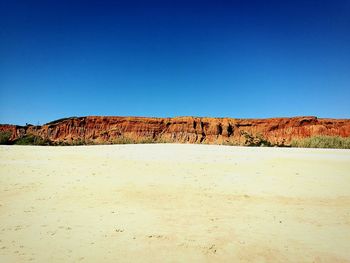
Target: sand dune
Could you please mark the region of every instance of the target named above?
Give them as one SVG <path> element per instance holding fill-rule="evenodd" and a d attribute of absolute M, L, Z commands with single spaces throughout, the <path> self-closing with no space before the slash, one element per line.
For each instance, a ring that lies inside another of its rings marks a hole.
<path fill-rule="evenodd" d="M 149 145 L 125 145 L 62 147 L 0 146 L 0 262 L 322 262 L 350 262 L 350 150 L 297 149 L 283 148 L 252 148 L 200 145 L 153 144 Z"/>

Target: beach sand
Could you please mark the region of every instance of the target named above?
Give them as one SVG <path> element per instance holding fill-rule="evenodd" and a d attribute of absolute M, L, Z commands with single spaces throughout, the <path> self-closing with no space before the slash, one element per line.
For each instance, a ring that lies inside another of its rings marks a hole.
<path fill-rule="evenodd" d="M 350 262 L 350 150 L 236 147 L 207 145 L 146 144 L 140 145 L 76 146 L 66 147 L 0 146 L 0 262 L 225 262 Z"/>

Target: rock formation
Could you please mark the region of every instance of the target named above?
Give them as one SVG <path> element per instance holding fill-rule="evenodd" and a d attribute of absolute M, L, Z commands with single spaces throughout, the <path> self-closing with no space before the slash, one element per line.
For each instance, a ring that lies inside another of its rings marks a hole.
<path fill-rule="evenodd" d="M 0 131 L 6 131 L 10 132 L 12 141 L 27 135 L 32 135 L 39 136 L 54 143 L 60 143 L 73 144 L 77 142 L 83 142 L 88 144 L 109 143 L 113 143 L 122 138 L 138 142 L 146 141 L 157 142 L 196 143 L 248 145 L 255 140 L 265 141 L 274 145 L 289 145 L 292 139 L 298 139 L 318 135 L 324 135 L 350 137 L 350 119 L 321 119 L 314 117 L 275 118 L 263 119 L 205 118 L 199 117 L 151 118 L 141 117 L 113 117 L 89 116 L 87 117 L 75 117 L 62 119 L 51 122 L 41 126 L 25 125 L 27 126 L 7 125 L 0 125 Z"/>

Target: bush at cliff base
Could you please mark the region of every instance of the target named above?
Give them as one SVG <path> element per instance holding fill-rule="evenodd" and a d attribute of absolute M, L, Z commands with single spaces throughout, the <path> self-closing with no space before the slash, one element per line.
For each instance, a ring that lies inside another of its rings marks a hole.
<path fill-rule="evenodd" d="M 50 141 L 42 138 L 38 136 L 32 135 L 27 135 L 17 139 L 14 143 L 14 144 L 19 145 L 50 145 Z"/>
<path fill-rule="evenodd" d="M 313 136 L 315 137 L 311 137 L 302 139 L 294 140 L 290 143 L 292 147 L 315 148 L 325 148 L 346 149 L 350 149 L 350 137 L 329 136 Z"/>
<path fill-rule="evenodd" d="M 0 144 L 10 144 L 10 142 L 11 132 L 3 131 L 1 132 L 0 133 Z"/>

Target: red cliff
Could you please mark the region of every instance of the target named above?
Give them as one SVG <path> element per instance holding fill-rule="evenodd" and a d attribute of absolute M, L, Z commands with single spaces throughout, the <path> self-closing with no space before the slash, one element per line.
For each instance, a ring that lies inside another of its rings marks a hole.
<path fill-rule="evenodd" d="M 159 118 L 129 117 L 111 117 L 90 116 L 86 117 L 76 117 L 63 119 L 51 122 L 41 126 L 32 126 L 0 125 L 0 131 L 6 131 L 11 132 L 11 140 L 15 140 L 26 135 L 36 135 L 49 140 L 55 143 L 65 143 L 69 144 L 77 142 L 94 143 L 112 143 L 119 139 L 124 138 L 134 141 L 147 141 L 190 143 L 226 144 L 238 144 L 243 145 L 248 143 L 252 140 L 265 140 L 274 145 L 288 145 L 292 139 L 296 139 L 319 135 L 325 135 L 346 137 L 350 137 L 350 119 L 319 119 L 315 117 L 276 118 L 262 119 L 205 118 L 193 117 Z"/>

